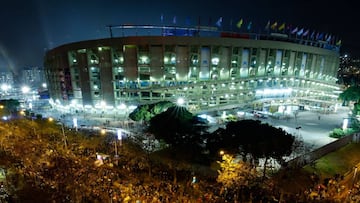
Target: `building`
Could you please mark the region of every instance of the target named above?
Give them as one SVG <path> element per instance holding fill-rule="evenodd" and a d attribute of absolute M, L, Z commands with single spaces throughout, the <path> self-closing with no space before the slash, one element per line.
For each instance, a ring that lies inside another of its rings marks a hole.
<path fill-rule="evenodd" d="M 1 85 L 6 84 L 8 86 L 13 86 L 14 84 L 14 76 L 12 72 L 8 71 L 4 72 L 0 72 L 0 83 Z"/>
<path fill-rule="evenodd" d="M 124 105 L 136 105 L 155 102 L 163 100 L 175 101 L 182 97 L 190 111 L 195 112 L 212 109 L 219 109 L 233 107 L 262 109 L 271 107 L 302 106 L 330 107 L 336 103 L 339 87 L 336 83 L 339 64 L 339 47 L 326 41 L 312 39 L 308 37 L 281 33 L 269 33 L 263 34 L 223 32 L 211 27 L 197 27 L 193 28 L 154 26 L 118 26 L 123 36 L 114 38 L 111 31 L 111 38 L 77 42 L 63 45 L 48 51 L 45 57 L 45 73 L 47 78 L 50 97 L 55 103 L 65 105 L 76 105 L 80 107 L 106 107 L 115 108 Z"/>
<path fill-rule="evenodd" d="M 44 77 L 44 71 L 42 68 L 36 67 L 24 67 L 20 72 L 20 80 L 22 84 L 30 87 L 33 89 L 36 89 L 40 87 L 45 82 Z"/>
<path fill-rule="evenodd" d="M 340 63 L 339 67 L 338 76 L 339 80 L 338 83 L 345 86 L 345 87 L 352 86 L 358 86 L 360 83 L 360 59 L 356 58 L 354 58 L 346 54 L 340 57 Z"/>

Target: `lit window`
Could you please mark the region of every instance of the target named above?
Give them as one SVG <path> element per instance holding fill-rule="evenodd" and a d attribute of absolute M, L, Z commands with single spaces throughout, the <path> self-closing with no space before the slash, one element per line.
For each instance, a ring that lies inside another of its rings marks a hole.
<path fill-rule="evenodd" d="M 214 65 L 218 65 L 219 63 L 219 58 L 218 57 L 214 57 L 213 59 L 212 57 L 212 64 Z"/>

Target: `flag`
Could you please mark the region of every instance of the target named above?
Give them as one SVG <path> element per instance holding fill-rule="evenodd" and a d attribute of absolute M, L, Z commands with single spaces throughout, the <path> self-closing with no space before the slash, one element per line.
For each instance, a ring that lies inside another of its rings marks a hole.
<path fill-rule="evenodd" d="M 341 46 L 342 42 L 341 39 L 336 42 L 336 46 Z"/>
<path fill-rule="evenodd" d="M 243 19 L 240 19 L 238 23 L 236 24 L 237 28 L 239 28 L 240 29 L 243 23 Z"/>
<path fill-rule="evenodd" d="M 307 29 L 303 34 L 304 37 L 308 35 L 309 33 L 309 29 Z"/>
<path fill-rule="evenodd" d="M 298 27 L 295 27 L 291 32 L 291 34 L 296 34 L 294 33 L 298 32 Z"/>
<path fill-rule="evenodd" d="M 220 27 L 221 27 L 222 23 L 222 19 L 223 20 L 221 16 L 216 23 L 217 26 Z"/>
<path fill-rule="evenodd" d="M 272 24 L 271 27 L 272 30 L 275 30 L 277 26 L 277 22 L 276 22 Z"/>
<path fill-rule="evenodd" d="M 164 20 L 164 15 L 162 13 L 160 17 L 161 23 L 162 24 Z"/>
<path fill-rule="evenodd" d="M 270 21 L 268 21 L 265 27 L 265 30 L 269 30 L 270 26 Z"/>
<path fill-rule="evenodd" d="M 310 39 L 313 40 L 314 40 L 315 36 L 315 32 L 314 30 L 310 36 Z"/>
<path fill-rule="evenodd" d="M 247 30 L 250 31 L 251 30 L 252 22 L 253 21 L 250 21 L 247 27 Z"/>
<path fill-rule="evenodd" d="M 297 32 L 297 36 L 298 34 L 299 36 L 303 34 L 304 30 L 303 28 Z"/>
<path fill-rule="evenodd" d="M 278 29 L 280 31 L 284 30 L 285 28 L 285 23 L 284 23 L 280 25 Z"/>
<path fill-rule="evenodd" d="M 173 19 L 173 24 L 176 24 L 177 18 L 176 20 L 176 16 L 174 16 Z"/>
<path fill-rule="evenodd" d="M 329 34 L 327 38 L 326 39 L 327 42 L 330 42 L 332 37 L 330 34 Z"/>

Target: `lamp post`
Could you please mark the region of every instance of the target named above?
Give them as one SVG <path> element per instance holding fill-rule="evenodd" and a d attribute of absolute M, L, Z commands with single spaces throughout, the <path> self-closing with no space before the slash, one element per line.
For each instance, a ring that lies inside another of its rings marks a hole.
<path fill-rule="evenodd" d="M 301 126 L 297 126 L 295 129 L 297 130 L 297 136 L 300 137 L 301 137 L 300 132 Z"/>
<path fill-rule="evenodd" d="M 117 138 L 120 142 L 120 148 L 122 145 L 122 131 L 123 130 L 119 129 L 117 131 Z"/>
<path fill-rule="evenodd" d="M 344 118 L 343 120 L 343 124 L 342 127 L 343 131 L 346 131 L 348 127 L 349 119 L 348 118 Z"/>
<path fill-rule="evenodd" d="M 64 128 L 64 124 L 61 122 L 62 133 L 63 137 L 65 150 L 67 150 L 67 139 Z"/>
<path fill-rule="evenodd" d="M 358 169 L 356 165 L 354 168 L 353 180 L 353 184 L 357 183 L 356 182 L 356 178 Z"/>
<path fill-rule="evenodd" d="M 67 150 L 67 137 L 65 133 L 64 124 L 60 121 L 59 121 L 61 125 L 62 138 L 63 136 L 65 150 Z M 54 119 L 52 117 L 49 117 L 48 119 L 51 123 Z"/>
<path fill-rule="evenodd" d="M 118 156 L 117 145 L 117 141 L 115 138 L 114 144 L 115 158 L 116 159 L 117 159 L 119 155 Z"/>
<path fill-rule="evenodd" d="M 77 118 L 74 117 L 73 120 L 73 125 L 75 129 L 75 131 L 78 131 L 78 125 Z"/>
<path fill-rule="evenodd" d="M 117 136 L 114 142 L 114 146 L 115 156 L 114 155 L 115 159 L 115 163 L 118 164 L 119 154 L 118 156 L 118 151 L 117 140 L 121 141 L 120 142 L 119 144 L 121 148 L 122 144 L 122 131 L 123 130 L 119 129 L 117 131 Z"/>

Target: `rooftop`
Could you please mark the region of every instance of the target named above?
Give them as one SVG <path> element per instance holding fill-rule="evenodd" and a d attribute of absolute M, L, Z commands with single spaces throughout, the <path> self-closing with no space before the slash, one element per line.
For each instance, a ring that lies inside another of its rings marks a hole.
<path fill-rule="evenodd" d="M 248 30 L 240 32 L 242 30 L 237 31 L 229 30 L 231 31 L 224 30 L 219 27 L 211 26 L 186 26 L 152 25 L 132 25 L 125 24 L 121 25 L 108 25 L 110 38 L 117 37 L 140 36 L 176 36 L 199 37 L 212 37 L 233 38 L 237 38 L 257 40 L 267 40 L 280 41 L 300 44 L 310 46 L 318 47 L 339 52 L 341 44 L 341 40 L 336 39 L 335 37 L 329 34 L 319 33 L 312 32 L 310 35 L 309 30 L 299 29 L 288 30 L 282 29 L 273 29 L 259 30 L 259 32 L 250 32 L 253 30 Z"/>

